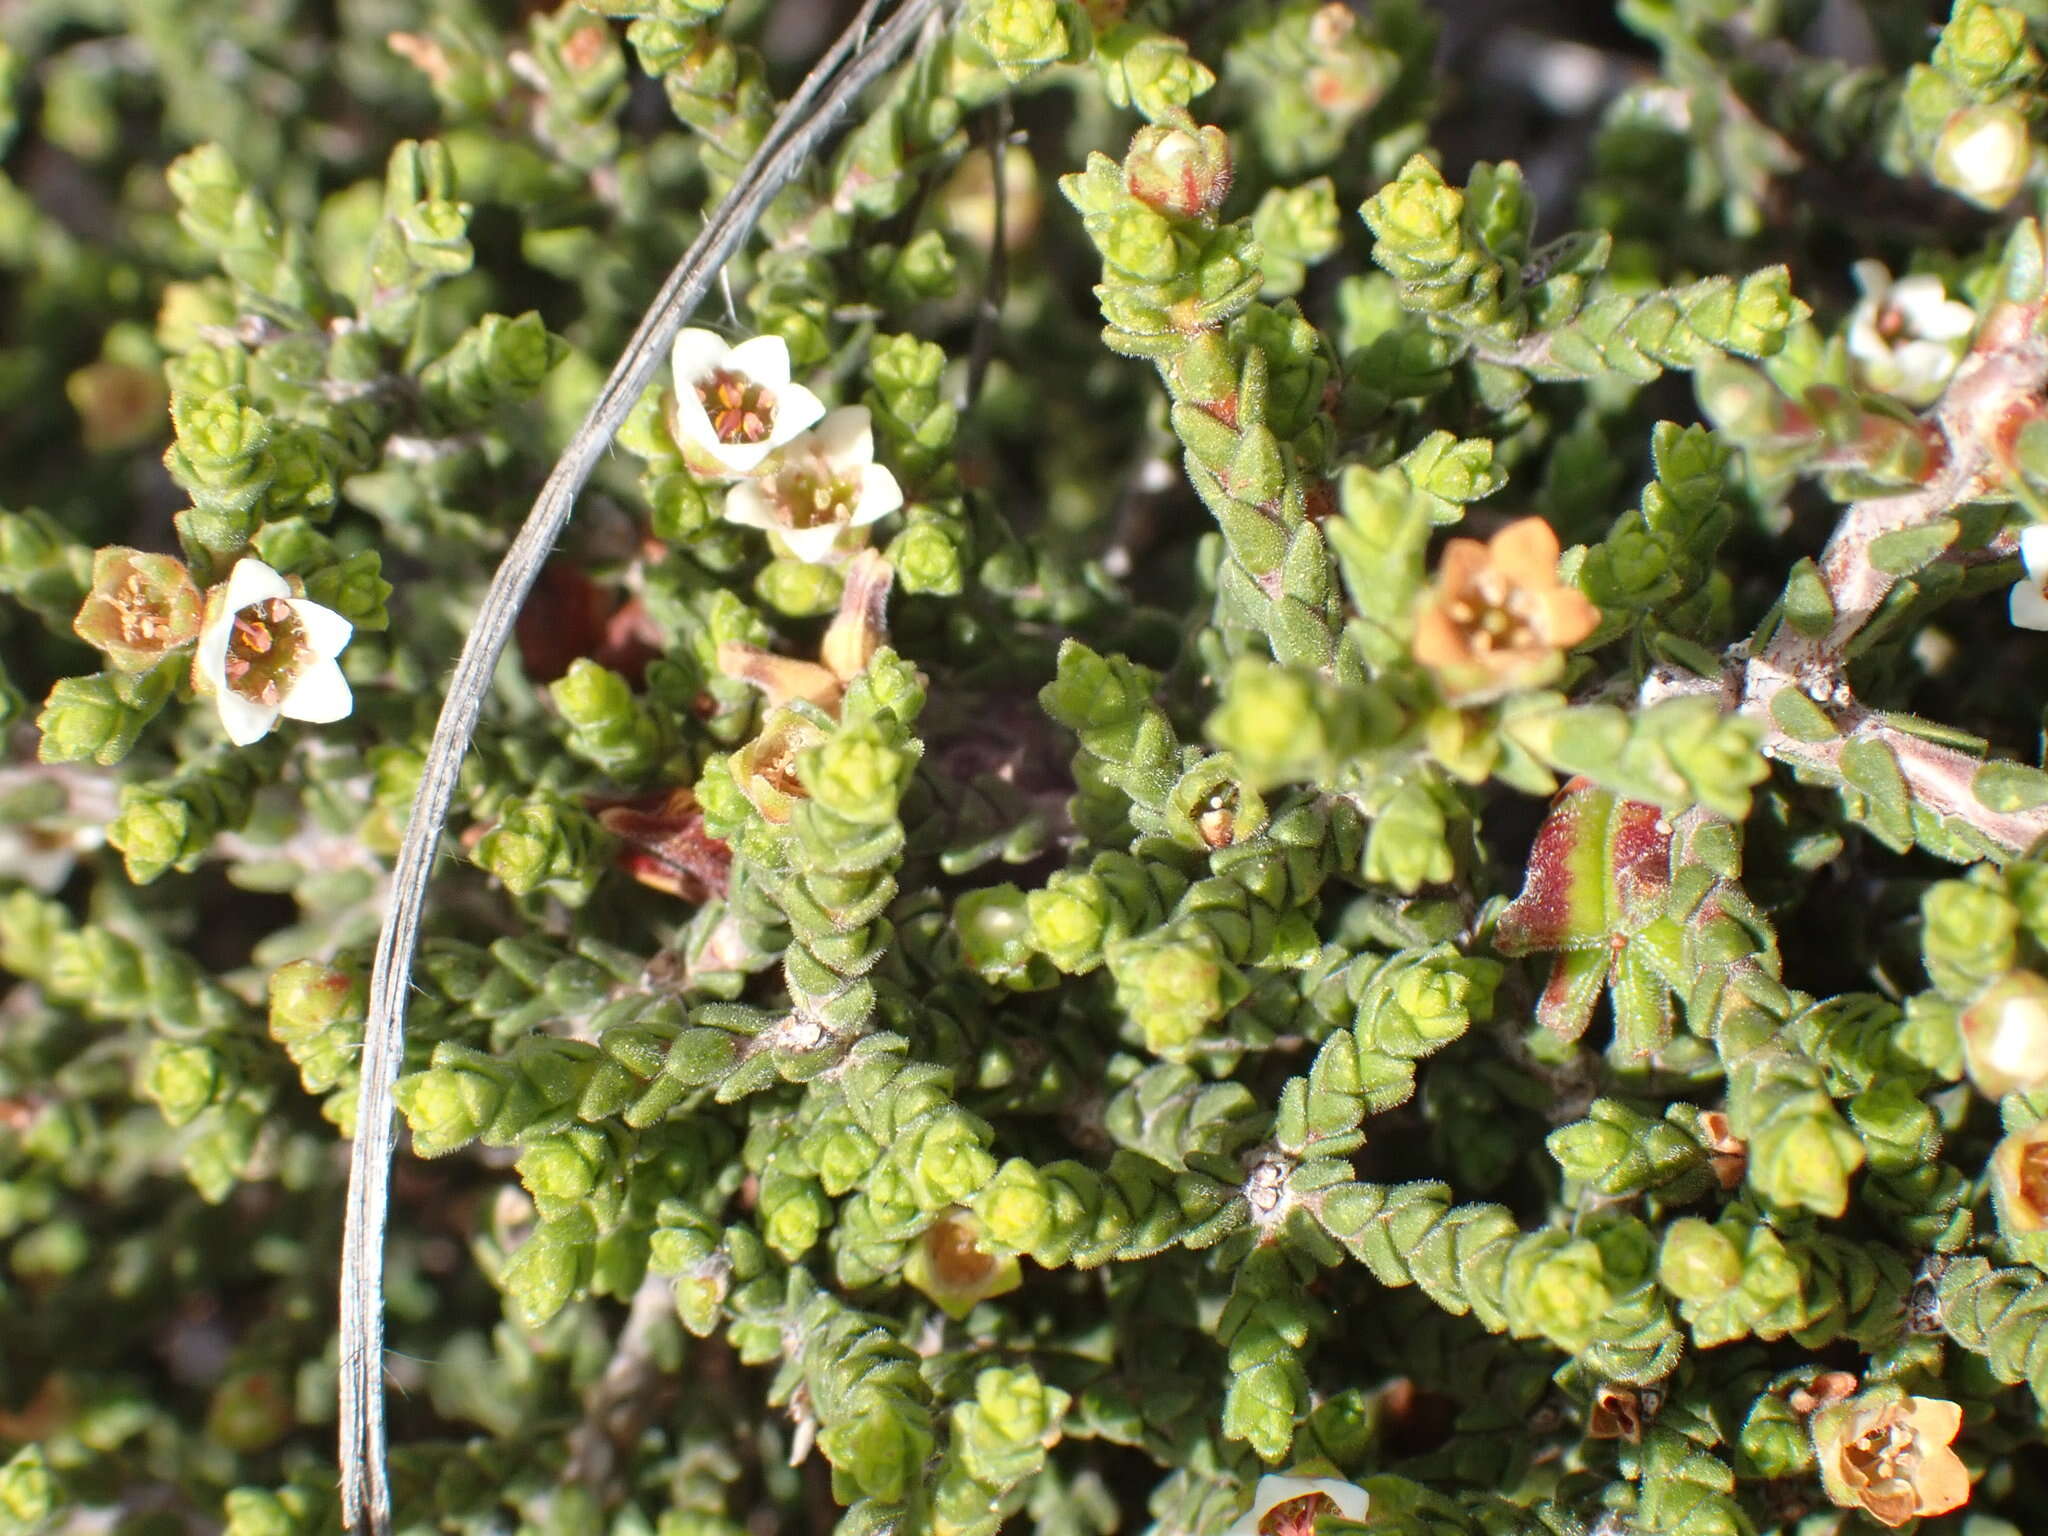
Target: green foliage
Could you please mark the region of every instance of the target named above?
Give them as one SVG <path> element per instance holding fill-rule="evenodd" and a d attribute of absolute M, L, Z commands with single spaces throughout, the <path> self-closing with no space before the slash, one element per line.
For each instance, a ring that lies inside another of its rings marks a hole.
<path fill-rule="evenodd" d="M 1420 1535 L 1808 1531 L 1854 1493 L 1828 1426 L 1902 1396 L 1957 1405 L 1971 1531 L 2038 1508 L 2048 1353 L 2048 803 L 2033 636 L 2048 502 L 2048 261 L 2038 220 L 2048 15 L 2037 3 L 1873 1 L 1850 10 L 1756 0 L 1622 0 L 1633 49 L 1564 6 L 1489 39 L 1457 5 L 962 0 L 776 196 L 693 323 L 790 365 L 645 389 L 528 599 L 464 764 L 412 985 L 387 1293 L 398 1526 L 579 1536 L 1173 1531 L 1208 1536 L 1259 1522 L 1262 1476 L 1328 1478 L 1369 1498 L 1359 1530 Z M 0 1057 L 0 1536 L 90 1524 L 332 1536 L 333 1279 L 376 936 L 445 679 L 516 526 L 672 262 L 736 182 L 819 49 L 797 6 L 622 0 L 528 6 L 20 0 L 0 24 Z M 794 382 L 832 415 L 744 478 L 703 452 L 770 429 Z M 870 494 L 889 504 L 818 552 L 769 543 L 750 503 L 794 526 Z"/>

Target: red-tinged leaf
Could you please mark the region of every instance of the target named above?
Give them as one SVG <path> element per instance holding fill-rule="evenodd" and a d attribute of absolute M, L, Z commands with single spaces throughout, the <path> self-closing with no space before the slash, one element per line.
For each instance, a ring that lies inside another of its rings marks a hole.
<path fill-rule="evenodd" d="M 1565 1041 L 1577 1040 L 1586 1030 L 1609 973 L 1614 951 L 1604 946 L 1566 951 L 1558 954 L 1548 981 L 1536 1005 L 1536 1017 L 1543 1026 Z"/>
<path fill-rule="evenodd" d="M 647 663 L 660 654 L 660 637 L 637 596 L 622 602 L 568 560 L 556 559 L 545 565 L 515 624 L 515 635 L 524 672 L 537 685 L 553 682 L 565 675 L 576 660 L 588 658 L 623 676 L 636 689 L 642 684 Z"/>
<path fill-rule="evenodd" d="M 708 833 L 693 793 L 688 788 L 677 788 L 603 806 L 597 813 L 599 822 L 622 841 L 616 864 L 639 882 L 697 904 L 726 894 L 731 855 L 728 844 Z"/>
<path fill-rule="evenodd" d="M 1505 955 L 1604 948 L 1658 916 L 1670 883 L 1671 827 L 1655 806 L 1623 800 L 1582 777 L 1571 780 L 1558 795 L 1532 846 L 1523 891 L 1499 916 L 1493 946 Z"/>

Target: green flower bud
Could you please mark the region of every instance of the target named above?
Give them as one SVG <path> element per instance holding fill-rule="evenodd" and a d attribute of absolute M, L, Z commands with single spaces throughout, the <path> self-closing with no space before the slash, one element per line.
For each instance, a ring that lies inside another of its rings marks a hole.
<path fill-rule="evenodd" d="M 542 1138 L 525 1145 L 514 1167 L 543 1215 L 589 1197 L 612 1169 L 603 1135 L 587 1127 L 577 1127 L 557 1135 Z"/>
<path fill-rule="evenodd" d="M 1125 184 L 1130 194 L 1163 214 L 1181 218 L 1197 218 L 1213 213 L 1222 203 L 1230 187 L 1233 169 L 1227 135 L 1216 126 L 1190 127 L 1153 125 L 1141 128 L 1131 142 L 1124 163 Z"/>
<path fill-rule="evenodd" d="M 1575 1351 L 1590 1343 L 1601 1315 L 1612 1305 L 1613 1296 L 1607 1282 L 1599 1248 L 1590 1241 L 1549 1233 L 1521 1242 L 1509 1260 L 1507 1298 L 1517 1336 L 1541 1336 L 1563 1349 Z"/>
<path fill-rule="evenodd" d="M 1034 953 L 1032 923 L 1024 892 L 1013 883 L 964 893 L 954 907 L 953 921 L 965 963 L 986 981 L 1019 991 L 1051 984 L 1044 960 Z"/>
<path fill-rule="evenodd" d="M 1248 990 L 1244 979 L 1217 954 L 1211 941 L 1144 938 L 1123 941 L 1111 947 L 1107 958 L 1115 979 L 1118 1004 L 1141 1031 L 1148 1049 L 1160 1053 L 1177 1051 L 1195 1043 Z"/>
<path fill-rule="evenodd" d="M 1931 62 L 1974 92 L 1988 93 L 2011 85 L 2039 68 L 2040 58 L 2028 41 L 2025 12 L 2015 7 L 1965 0 L 1955 8 L 1934 50 Z"/>
<path fill-rule="evenodd" d="M 934 521 L 914 521 L 887 546 L 887 559 L 896 571 L 896 583 L 906 593 L 953 597 L 963 590 L 965 575 L 962 551 L 947 528 Z"/>
<path fill-rule="evenodd" d="M 1053 1189 L 1043 1175 L 1026 1160 L 1013 1158 L 1002 1165 L 994 1177 L 973 1196 L 970 1204 L 988 1240 L 1013 1253 L 1029 1253 L 1043 1246 L 1053 1235 L 1056 1208 Z"/>
<path fill-rule="evenodd" d="M 848 1415 L 819 1434 L 819 1446 L 835 1469 L 835 1489 L 844 1503 L 861 1493 L 883 1504 L 900 1503 L 918 1485 L 933 1447 L 933 1438 L 920 1413 L 914 1415 L 880 1392 L 860 1392 L 848 1406 Z"/>
<path fill-rule="evenodd" d="M 1941 990 L 1957 998 L 1973 995 L 1985 984 L 2015 967 L 2018 911 L 2001 893 L 1978 883 L 1950 879 L 1930 886 L 1922 897 L 1922 944 L 1930 977 Z"/>
<path fill-rule="evenodd" d="M 14 1531 L 31 1532 L 50 1528 L 63 1507 L 63 1496 L 38 1444 L 29 1444 L 17 1451 L 0 1469 L 0 1516 Z"/>
<path fill-rule="evenodd" d="M 877 724 L 865 723 L 841 729 L 825 742 L 804 752 L 797 767 L 803 785 L 817 804 L 846 820 L 869 826 L 892 820 L 914 761 L 912 755 L 890 742 Z"/>
<path fill-rule="evenodd" d="M 210 1438 L 238 1453 L 249 1454 L 267 1449 L 289 1434 L 295 1425 L 289 1390 L 274 1372 L 250 1370 L 229 1374 L 216 1389 L 206 1415 L 205 1428 Z"/>
<path fill-rule="evenodd" d="M 189 1124 L 214 1098 L 221 1086 L 220 1066 L 212 1050 L 200 1044 L 179 1045 L 158 1041 L 152 1046 L 142 1070 L 142 1092 L 159 1106 L 166 1120 L 173 1125 Z"/>
<path fill-rule="evenodd" d="M 986 51 L 1007 80 L 1017 82 L 1068 57 L 1074 45 L 1056 0 L 974 0 L 963 19 L 969 35 Z"/>
<path fill-rule="evenodd" d="M 1045 888 L 1028 893 L 1025 902 L 1033 946 L 1065 974 L 1081 974 L 1098 966 L 1117 914 L 1106 887 L 1096 876 L 1076 871 L 1055 872 Z"/>
<path fill-rule="evenodd" d="M 1413 264 L 1445 265 L 1457 258 L 1462 242 L 1463 192 L 1446 184 L 1438 170 L 1418 154 L 1404 165 L 1399 177 L 1382 188 L 1360 211 L 1367 224 L 1390 252 Z"/>
<path fill-rule="evenodd" d="M 1838 1216 L 1847 1207 L 1850 1178 L 1865 1160 L 1865 1145 L 1829 1103 L 1810 1111 L 1777 1115 L 1750 1139 L 1749 1183 L 1765 1197 L 1782 1205 L 1803 1207 L 1827 1216 Z"/>
<path fill-rule="evenodd" d="M 1699 1218 L 1687 1217 L 1674 1221 L 1666 1231 L 1659 1256 L 1658 1278 L 1663 1287 L 1680 1300 L 1694 1306 L 1705 1306 L 1719 1299 L 1743 1281 L 1743 1257 L 1734 1243 L 1717 1227 Z"/>
<path fill-rule="evenodd" d="M 755 578 L 754 589 L 763 602 L 776 611 L 792 618 L 814 617 L 833 612 L 838 605 L 843 585 L 841 573 L 831 565 L 779 557 L 765 565 Z"/>
<path fill-rule="evenodd" d="M 763 1237 L 771 1249 L 788 1261 L 796 1262 L 816 1244 L 832 1216 L 832 1207 L 816 1180 L 772 1174 L 762 1181 L 759 1202 Z"/>
<path fill-rule="evenodd" d="M 215 828 L 203 828 L 205 836 L 195 839 L 195 819 L 192 806 L 183 798 L 143 785 L 127 785 L 122 788 L 119 813 L 107 829 L 107 841 L 122 853 L 130 880 L 138 884 L 150 883 L 172 868 L 183 865 L 204 847 Z"/>
<path fill-rule="evenodd" d="M 2015 970 L 1991 984 L 1961 1012 L 1958 1023 L 1966 1069 L 1980 1092 L 1995 1099 L 2014 1092 L 2032 1092 L 2048 1083 L 2048 981 L 2031 971 Z"/>
<path fill-rule="evenodd" d="M 523 896 L 542 891 L 576 907 L 588 900 L 608 866 L 614 840 L 591 815 L 562 798 L 543 792 L 506 804 L 497 823 L 478 842 L 472 855 L 478 866 L 500 879 L 513 894 Z"/>
<path fill-rule="evenodd" d="M 488 1077 L 460 1066 L 438 1066 L 401 1078 L 394 1089 L 397 1105 L 412 1132 L 416 1154 L 430 1158 L 453 1152 L 473 1141 L 491 1123 L 505 1097 L 502 1085 Z"/>

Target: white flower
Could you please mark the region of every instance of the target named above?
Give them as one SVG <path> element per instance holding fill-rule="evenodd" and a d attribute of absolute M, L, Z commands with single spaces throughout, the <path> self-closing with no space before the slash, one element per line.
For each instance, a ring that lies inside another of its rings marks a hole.
<path fill-rule="evenodd" d="M 830 557 L 844 529 L 866 526 L 904 505 L 900 487 L 889 469 L 875 462 L 870 413 L 863 405 L 832 410 L 817 427 L 791 442 L 768 473 L 732 486 L 726 493 L 724 516 L 728 521 L 770 532 L 797 559 L 814 564 Z"/>
<path fill-rule="evenodd" d="M 1367 1492 L 1350 1483 L 1334 1479 L 1266 1475 L 1259 1480 L 1252 1505 L 1224 1532 L 1224 1536 L 1310 1536 L 1316 1515 L 1333 1512 L 1349 1520 L 1362 1521 L 1368 1509 Z"/>
<path fill-rule="evenodd" d="M 191 671 L 195 690 L 214 697 L 226 733 L 236 745 L 248 745 L 267 735 L 280 717 L 324 724 L 345 717 L 352 708 L 352 693 L 335 659 L 351 640 L 352 624 L 333 610 L 294 595 L 284 577 L 258 559 L 239 559 L 225 583 L 210 592 Z"/>
<path fill-rule="evenodd" d="M 1969 305 L 1947 297 L 1940 278 L 1925 273 L 1893 280 L 1883 263 L 1859 260 L 1851 270 L 1864 295 L 1851 314 L 1847 330 L 1847 349 L 1866 385 L 1914 405 L 1925 405 L 1937 396 L 1953 372 L 1977 319 Z"/>
<path fill-rule="evenodd" d="M 2013 587 L 2010 596 L 2010 618 L 2014 626 L 2035 630 L 2048 630 L 2048 525 L 2035 525 L 2021 531 L 2018 539 L 2027 577 Z"/>
<path fill-rule="evenodd" d="M 673 345 L 674 400 L 669 427 L 688 462 L 703 473 L 742 476 L 756 472 L 772 452 L 793 440 L 825 414 L 823 404 L 807 389 L 792 382 L 788 346 L 780 336 L 758 336 L 732 347 L 713 331 L 691 328 L 680 331 Z"/>

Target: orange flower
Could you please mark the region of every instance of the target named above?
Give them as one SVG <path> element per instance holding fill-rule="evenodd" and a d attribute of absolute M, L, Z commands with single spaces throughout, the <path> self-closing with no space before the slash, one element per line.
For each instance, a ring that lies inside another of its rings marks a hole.
<path fill-rule="evenodd" d="M 2048 1119 L 2005 1137 L 1993 1151 L 1992 1164 L 1994 1192 L 2003 1228 L 2007 1233 L 2033 1233 L 2048 1228 Z"/>
<path fill-rule="evenodd" d="M 1823 1410 L 1814 1421 L 1814 1438 L 1826 1490 L 1834 1503 L 1845 1508 L 1862 1508 L 1882 1524 L 1895 1528 L 1914 1518 L 1945 1513 L 1969 1502 L 1971 1478 L 1951 1445 L 1961 1427 L 1962 1411 L 1954 1402 L 1938 1399 L 1866 1394 Z"/>
<path fill-rule="evenodd" d="M 1558 581 L 1556 569 L 1560 551 L 1555 534 L 1540 517 L 1527 517 L 1505 526 L 1486 543 L 1467 538 L 1452 538 L 1445 547 L 1434 586 L 1417 615 L 1413 644 L 1414 658 L 1433 673 L 1448 699 L 1469 703 L 1495 697 L 1513 688 L 1548 682 L 1560 669 L 1563 652 L 1591 634 L 1599 621 L 1599 611 L 1581 592 Z"/>

